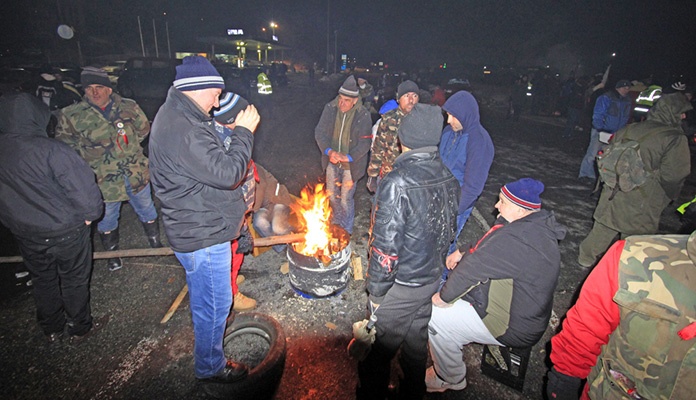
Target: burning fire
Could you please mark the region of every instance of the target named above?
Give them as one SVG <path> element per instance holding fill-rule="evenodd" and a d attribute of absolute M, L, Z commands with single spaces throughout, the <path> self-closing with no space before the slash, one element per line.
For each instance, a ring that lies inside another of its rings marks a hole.
<path fill-rule="evenodd" d="M 328 195 L 324 190 L 324 184 L 317 184 L 314 189 L 314 193 L 311 193 L 311 188 L 307 187 L 302 190 L 300 199 L 296 202 L 297 214 L 301 216 L 300 220 L 306 232 L 305 237 L 305 241 L 294 244 L 294 250 L 301 254 L 309 256 L 323 255 L 330 246 L 332 236 L 330 228 L 331 210 Z"/>

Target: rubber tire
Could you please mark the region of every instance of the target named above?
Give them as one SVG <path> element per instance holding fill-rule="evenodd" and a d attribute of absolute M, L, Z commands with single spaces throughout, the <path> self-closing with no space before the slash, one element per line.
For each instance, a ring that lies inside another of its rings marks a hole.
<path fill-rule="evenodd" d="M 223 345 L 236 336 L 243 334 L 256 334 L 266 339 L 269 344 L 269 349 L 264 359 L 256 366 L 249 371 L 249 375 L 245 379 L 235 383 L 220 385 L 213 384 L 216 388 L 210 387 L 214 394 L 206 389 L 206 393 L 222 398 L 231 398 L 237 400 L 244 400 L 271 399 L 276 391 L 284 370 L 286 354 L 286 341 L 284 332 L 280 324 L 270 316 L 255 312 L 248 313 L 235 313 L 229 318 L 223 341 Z"/>

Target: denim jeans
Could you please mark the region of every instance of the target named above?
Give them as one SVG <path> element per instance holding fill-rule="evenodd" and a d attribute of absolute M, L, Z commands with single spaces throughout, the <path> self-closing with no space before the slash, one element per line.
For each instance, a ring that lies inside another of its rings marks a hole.
<path fill-rule="evenodd" d="M 208 378 L 221 371 L 226 366 L 226 358 L 223 348 L 223 338 L 226 325 L 226 320 L 231 310 L 232 302 L 232 294 L 230 273 L 231 257 L 231 246 L 229 241 L 187 253 L 174 252 L 177 258 L 186 271 L 186 279 L 189 290 L 190 302 L 195 340 L 194 347 L 194 370 L 196 378 Z"/>
<path fill-rule="evenodd" d="M 350 234 L 352 234 L 355 213 L 354 206 L 354 197 L 356 186 L 353 181 L 350 170 L 345 170 L 334 164 L 328 164 L 326 172 L 326 187 L 329 194 L 330 205 L 332 210 L 332 223 L 336 224 L 344 228 Z"/>
<path fill-rule="evenodd" d="M 147 222 L 157 219 L 157 214 L 152 197 L 151 187 L 149 183 L 137 194 L 133 194 L 131 186 L 127 178 L 124 177 L 126 191 L 129 197 L 129 203 L 138 216 L 141 222 Z M 105 202 L 105 209 L 103 219 L 97 224 L 98 231 L 102 233 L 111 231 L 117 228 L 120 215 L 121 201 L 117 202 Z"/>
<path fill-rule="evenodd" d="M 607 145 L 599 141 L 599 133 L 596 129 L 592 128 L 590 140 L 587 151 L 582 161 L 578 178 L 587 177 L 594 179 L 598 176 L 596 174 L 595 163 L 596 157 L 599 151 L 603 150 Z"/>
<path fill-rule="evenodd" d="M 457 215 L 457 228 L 453 243 L 450 246 L 448 250 L 448 255 L 454 252 L 457 248 L 457 241 L 460 234 L 464 226 L 472 212 L 473 206 L 464 211 L 463 213 Z M 444 270 L 447 271 L 447 269 Z"/>

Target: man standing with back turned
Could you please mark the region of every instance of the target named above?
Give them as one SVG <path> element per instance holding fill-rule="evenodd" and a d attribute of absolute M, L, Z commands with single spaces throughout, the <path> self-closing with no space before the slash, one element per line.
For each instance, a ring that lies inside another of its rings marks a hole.
<path fill-rule="evenodd" d="M 236 125 L 227 148 L 217 134 L 209 111 L 219 105 L 219 98 L 225 82 L 207 59 L 199 56 L 185 57 L 177 71 L 176 78 L 164 104 L 155 116 L 150 143 L 152 180 L 156 195 L 161 201 L 165 231 L 177 258 L 186 271 L 186 279 L 189 290 L 195 341 L 194 350 L 194 370 L 197 378 L 206 383 L 231 383 L 242 379 L 249 373 L 246 366 L 226 359 L 223 349 L 223 337 L 232 302 L 231 280 L 230 276 L 231 250 L 230 241 L 238 237 L 246 208 L 240 188 L 232 189 L 245 177 L 253 146 L 253 133 L 259 121 L 258 112 L 250 105 L 236 117 Z"/>

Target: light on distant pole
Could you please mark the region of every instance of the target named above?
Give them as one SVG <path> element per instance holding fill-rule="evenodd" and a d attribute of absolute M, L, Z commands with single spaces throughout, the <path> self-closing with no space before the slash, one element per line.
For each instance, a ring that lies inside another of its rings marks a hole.
<path fill-rule="evenodd" d="M 272 41 L 275 41 L 276 39 L 275 32 L 275 28 L 279 27 L 278 26 L 275 22 L 271 21 L 270 24 L 270 26 L 272 30 Z M 276 59 L 276 53 L 274 48 L 273 50 L 273 60 L 275 63 Z"/>

